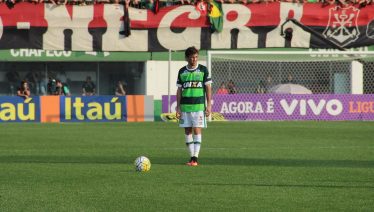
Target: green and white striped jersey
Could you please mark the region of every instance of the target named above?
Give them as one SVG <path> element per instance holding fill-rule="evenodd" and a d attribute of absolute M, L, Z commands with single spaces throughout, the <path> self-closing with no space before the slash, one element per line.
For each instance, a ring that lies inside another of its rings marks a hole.
<path fill-rule="evenodd" d="M 181 103 L 181 112 L 188 112 L 205 111 L 205 85 L 212 83 L 210 75 L 206 67 L 202 65 L 198 64 L 195 69 L 188 69 L 187 65 L 180 69 L 178 73 L 177 86 L 182 88 L 181 100 L 180 105 Z"/>

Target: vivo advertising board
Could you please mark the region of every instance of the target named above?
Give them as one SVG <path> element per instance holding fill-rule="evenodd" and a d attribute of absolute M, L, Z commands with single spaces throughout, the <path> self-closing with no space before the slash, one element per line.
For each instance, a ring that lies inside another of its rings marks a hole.
<path fill-rule="evenodd" d="M 374 120 L 374 95 L 352 95 L 348 94 L 336 95 L 331 94 L 321 95 L 303 95 L 261 94 L 236 94 L 234 95 L 213 95 L 213 102 L 212 111 L 221 114 L 225 120 Z M 163 95 L 163 112 L 168 112 L 168 97 Z M 174 95 L 171 99 L 171 112 L 175 112 L 176 103 Z"/>

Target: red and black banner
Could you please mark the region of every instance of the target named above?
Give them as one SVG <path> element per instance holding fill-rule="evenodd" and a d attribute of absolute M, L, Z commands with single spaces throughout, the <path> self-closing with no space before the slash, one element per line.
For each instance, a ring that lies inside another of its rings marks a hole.
<path fill-rule="evenodd" d="M 223 31 L 212 33 L 208 17 L 192 5 L 160 8 L 157 14 L 150 10 L 130 8 L 124 18 L 123 5 L 103 4 L 84 6 L 58 6 L 50 4 L 41 4 L 19 3 L 10 9 L 6 4 L 0 4 L 0 49 L 28 48 L 33 49 L 86 51 L 151 51 L 182 50 L 193 45 L 201 49 L 229 49 L 252 48 L 285 47 L 318 48 L 348 48 L 374 45 L 374 4 L 363 7 L 356 5 L 341 6 L 312 3 L 298 4 L 276 2 L 278 3 L 248 4 L 223 4 Z"/>

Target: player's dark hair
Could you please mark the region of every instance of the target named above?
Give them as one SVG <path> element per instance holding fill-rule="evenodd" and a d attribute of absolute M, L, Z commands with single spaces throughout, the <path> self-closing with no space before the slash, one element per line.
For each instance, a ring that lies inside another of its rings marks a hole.
<path fill-rule="evenodd" d="M 187 58 L 195 54 L 198 54 L 199 50 L 197 49 L 193 46 L 190 47 L 185 50 L 185 57 Z"/>

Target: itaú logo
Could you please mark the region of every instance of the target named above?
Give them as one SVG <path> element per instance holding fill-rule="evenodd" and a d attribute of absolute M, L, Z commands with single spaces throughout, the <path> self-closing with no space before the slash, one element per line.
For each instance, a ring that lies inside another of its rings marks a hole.
<path fill-rule="evenodd" d="M 336 116 L 342 113 L 343 109 L 343 105 L 340 101 L 336 99 L 332 99 L 327 101 L 323 99 L 316 101 L 312 99 L 307 100 L 305 99 L 298 100 L 294 99 L 290 102 L 284 99 L 283 98 L 280 102 L 281 106 L 288 116 L 289 115 L 294 115 L 298 114 L 303 116 L 308 114 L 307 113 L 308 109 L 312 111 L 314 115 L 319 115 L 323 112 L 326 111 L 329 115 Z"/>
<path fill-rule="evenodd" d="M 14 121 L 18 120 L 25 121 L 31 121 L 35 120 L 35 103 L 32 103 L 32 98 L 28 98 L 23 101 L 20 103 L 4 102 L 0 104 L 0 121 Z"/>
<path fill-rule="evenodd" d="M 118 97 L 114 97 L 108 102 L 98 102 L 94 101 L 88 102 L 83 102 L 81 97 L 72 98 L 67 96 L 65 99 L 65 120 L 72 120 L 74 116 L 76 119 L 81 121 L 86 120 L 121 120 L 122 114 L 122 103 L 118 101 Z"/>

